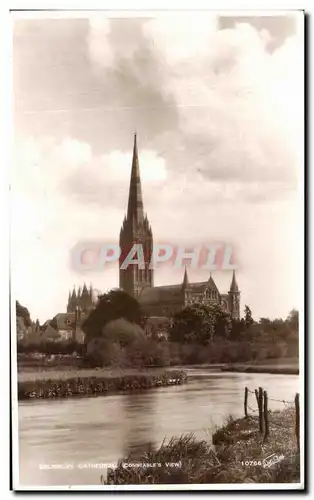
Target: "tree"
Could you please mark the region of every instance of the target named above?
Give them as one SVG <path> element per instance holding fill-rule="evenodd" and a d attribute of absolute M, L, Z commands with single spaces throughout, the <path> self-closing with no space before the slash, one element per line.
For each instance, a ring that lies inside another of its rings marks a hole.
<path fill-rule="evenodd" d="M 268 318 L 261 317 L 259 321 L 259 324 L 263 326 L 269 326 L 271 324 L 271 320 Z"/>
<path fill-rule="evenodd" d="M 245 305 L 244 314 L 244 320 L 245 328 L 248 329 L 254 324 L 254 321 L 252 317 L 252 313 L 251 310 L 248 305 Z"/>
<path fill-rule="evenodd" d="M 225 339 L 229 338 L 232 328 L 232 319 L 230 314 L 223 310 L 219 304 L 213 304 L 208 307 L 208 311 L 210 315 L 214 318 L 214 336 L 219 337 Z"/>
<path fill-rule="evenodd" d="M 176 314 L 173 319 L 173 324 L 170 333 L 170 340 L 174 342 L 194 342 L 204 344 L 210 344 L 215 336 L 223 338 L 228 338 L 231 330 L 231 318 L 229 314 L 223 311 L 219 304 L 215 304 L 208 306 L 201 304 L 194 304 L 196 305 L 186 307 Z"/>
<path fill-rule="evenodd" d="M 110 341 L 104 338 L 94 338 L 88 343 L 87 348 L 85 359 L 89 366 L 95 367 L 112 366 L 124 366 L 125 362 L 125 354 L 124 349 L 120 347 L 119 343 Z"/>
<path fill-rule="evenodd" d="M 24 323 L 26 327 L 30 327 L 32 323 L 31 319 L 30 314 L 27 308 L 23 306 L 17 301 L 16 302 L 16 317 L 22 317 L 24 321 Z"/>
<path fill-rule="evenodd" d="M 107 366 L 132 367 L 157 366 L 165 366 L 169 364 L 169 353 L 167 347 L 164 343 L 152 340 L 147 337 L 141 327 L 135 323 L 131 323 L 123 319 L 118 319 L 107 323 L 103 329 L 102 337 L 94 338 L 87 344 L 87 354 L 84 360 L 91 366 Z"/>
<path fill-rule="evenodd" d="M 142 317 L 140 305 L 137 300 L 121 290 L 114 289 L 100 296 L 97 306 L 90 314 L 82 324 L 82 328 L 86 336 L 87 342 L 94 338 L 101 337 L 105 325 L 111 321 L 123 318 L 131 323 L 141 325 Z"/>
<path fill-rule="evenodd" d="M 232 318 L 231 323 L 231 330 L 230 334 L 229 339 L 235 341 L 240 340 L 245 330 L 244 318 L 240 319 Z"/>
<path fill-rule="evenodd" d="M 299 328 L 299 313 L 297 310 L 293 309 L 292 309 L 289 314 L 286 321 L 293 331 L 298 332 Z"/>
<path fill-rule="evenodd" d="M 174 315 L 172 327 L 170 331 L 170 340 L 176 342 L 193 342 L 210 343 L 214 334 L 214 323 L 209 315 L 205 306 L 200 304 L 190 306 L 189 305 Z"/>
<path fill-rule="evenodd" d="M 143 341 L 146 337 L 145 333 L 139 325 L 135 323 L 131 323 L 121 317 L 120 319 L 115 320 L 111 321 L 104 326 L 102 333 L 103 338 L 110 342 L 118 342 L 121 347 L 126 347 L 133 343 L 136 340 Z"/>

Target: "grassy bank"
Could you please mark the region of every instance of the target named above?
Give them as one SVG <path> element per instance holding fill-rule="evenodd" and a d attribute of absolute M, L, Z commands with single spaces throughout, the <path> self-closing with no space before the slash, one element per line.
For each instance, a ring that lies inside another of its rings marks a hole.
<path fill-rule="evenodd" d="M 281 412 L 270 412 L 270 436 L 265 443 L 258 430 L 258 421 L 256 417 L 251 417 L 235 420 L 230 418 L 227 424 L 215 432 L 212 443 L 198 440 L 192 435 L 183 436 L 179 438 L 173 438 L 167 443 L 163 443 L 159 450 L 151 450 L 139 455 L 131 454 L 120 462 L 117 468 L 109 470 L 105 484 L 203 484 L 230 483 L 298 483 L 300 479 L 300 467 L 294 431 L 294 413 L 291 408 Z"/>
<path fill-rule="evenodd" d="M 82 371 L 83 376 L 66 376 L 66 372 L 59 372 L 59 379 L 55 373 L 53 378 L 49 378 L 19 379 L 18 384 L 18 400 L 34 398 L 48 398 L 61 397 L 88 396 L 119 392 L 122 391 L 139 390 L 171 385 L 181 384 L 187 381 L 187 375 L 182 371 L 169 370 L 167 371 L 149 371 L 141 373 L 118 374 L 106 374 L 101 370 L 95 375 L 88 375 Z"/>
<path fill-rule="evenodd" d="M 297 358 L 279 358 L 281 359 L 264 360 L 259 362 L 241 363 L 236 363 L 226 364 L 221 367 L 221 371 L 237 372 L 256 373 L 284 374 L 292 374 L 299 375 L 299 362 Z"/>
<path fill-rule="evenodd" d="M 178 366 L 175 368 L 182 369 L 186 368 L 199 369 L 213 369 L 228 372 L 236 372 L 259 373 L 282 374 L 299 374 L 299 362 L 297 358 L 277 358 L 279 359 L 259 360 L 252 360 L 252 362 L 242 363 L 208 363 L 196 364 L 184 366 L 184 365 Z"/>
<path fill-rule="evenodd" d="M 44 380 L 63 380 L 75 378 L 103 378 L 122 377 L 132 375 L 148 375 L 152 374 L 156 375 L 160 375 L 165 372 L 165 368 L 88 368 L 80 369 L 68 367 L 67 369 L 55 369 L 57 368 L 49 369 L 43 368 L 42 370 L 32 369 L 34 370 L 20 371 L 18 374 L 18 381 L 20 382 Z M 174 369 L 169 369 L 169 371 L 185 371 L 179 367 Z"/>

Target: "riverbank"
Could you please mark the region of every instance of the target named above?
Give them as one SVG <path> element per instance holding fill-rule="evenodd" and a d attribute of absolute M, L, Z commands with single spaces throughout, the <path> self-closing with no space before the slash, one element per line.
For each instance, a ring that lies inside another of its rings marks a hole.
<path fill-rule="evenodd" d="M 294 411 L 290 408 L 280 412 L 270 412 L 269 420 L 270 424 L 270 434 L 268 440 L 264 442 L 259 430 L 257 417 L 251 416 L 235 420 L 231 418 L 225 426 L 215 432 L 212 443 L 198 440 L 191 434 L 177 438 L 173 438 L 167 443 L 163 443 L 158 450 L 149 450 L 144 454 L 131 454 L 120 462 L 117 468 L 109 470 L 107 478 L 103 483 L 119 485 L 152 484 L 195 484 L 244 483 L 298 483 L 300 479 L 300 458 L 298 453 L 294 431 Z"/>
<path fill-rule="evenodd" d="M 151 372 L 120 374 L 105 374 L 101 371 L 92 374 L 81 372 L 76 376 L 65 376 L 65 372 L 60 372 L 58 378 L 56 372 L 52 378 L 41 377 L 37 377 L 33 379 L 18 379 L 18 399 L 20 400 L 41 398 L 39 399 L 82 396 L 92 396 L 108 394 L 124 391 L 142 390 L 151 388 L 182 384 L 188 380 L 185 371 L 171 370 L 166 371 Z"/>
<path fill-rule="evenodd" d="M 175 367 L 181 369 L 187 368 L 194 369 L 213 369 L 225 372 L 252 373 L 286 374 L 289 375 L 299 375 L 299 363 L 297 358 L 282 358 L 278 359 L 273 359 L 258 361 L 243 363 L 209 363 L 190 365 L 185 366 L 183 365 Z"/>
<path fill-rule="evenodd" d="M 267 365 L 255 366 L 253 365 L 235 364 L 233 365 L 226 365 L 221 367 L 220 370 L 226 372 L 250 373 L 261 373 L 276 374 L 299 375 L 299 367 L 287 366 L 271 366 Z"/>
<path fill-rule="evenodd" d="M 272 359 L 262 360 L 254 362 L 240 363 L 235 363 L 225 364 L 220 367 L 221 371 L 245 373 L 263 373 L 276 374 L 299 375 L 299 362 L 298 358 L 280 358 L 278 359 Z"/>

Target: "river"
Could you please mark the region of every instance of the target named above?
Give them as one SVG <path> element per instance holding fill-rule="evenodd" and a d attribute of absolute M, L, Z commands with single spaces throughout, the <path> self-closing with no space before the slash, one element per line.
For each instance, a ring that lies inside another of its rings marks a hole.
<path fill-rule="evenodd" d="M 143 392 L 86 398 L 34 401 L 19 402 L 19 466 L 20 485 L 61 486 L 88 484 L 100 485 L 100 474 L 106 475 L 103 464 L 115 463 L 132 449 L 144 446 L 151 442 L 153 446 L 159 446 L 165 437 L 179 436 L 184 433 L 194 433 L 197 437 L 210 440 L 213 430 L 226 422 L 229 415 L 237 417 L 243 416 L 243 403 L 244 387 L 248 386 L 252 390 L 259 386 L 267 390 L 270 398 L 293 401 L 295 392 L 299 392 L 299 377 L 295 375 L 283 375 L 231 373 L 207 369 L 188 369 L 189 380 L 187 384 L 149 390 Z M 269 409 L 281 409 L 284 405 L 275 401 L 269 401 Z M 255 396 L 250 393 L 249 404 L 252 408 L 256 408 Z"/>

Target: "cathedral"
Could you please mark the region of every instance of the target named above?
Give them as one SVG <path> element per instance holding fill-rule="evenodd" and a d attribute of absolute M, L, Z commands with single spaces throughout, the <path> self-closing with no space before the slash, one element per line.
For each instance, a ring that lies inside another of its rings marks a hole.
<path fill-rule="evenodd" d="M 91 286 L 90 286 L 89 290 L 84 282 L 83 288 L 79 287 L 77 293 L 74 286 L 72 293 L 70 290 L 69 292 L 67 308 L 67 313 L 75 313 L 77 309 L 81 310 L 85 314 L 87 314 L 94 308 L 96 301 L 95 302 L 94 292 Z"/>
<path fill-rule="evenodd" d="M 149 317 L 170 317 L 186 306 L 196 303 L 201 303 L 207 305 L 217 303 L 235 319 L 240 319 L 240 291 L 236 280 L 235 271 L 233 271 L 229 292 L 224 294 L 220 293 L 211 275 L 207 281 L 190 283 L 186 267 L 182 282 L 176 285 L 160 286 L 154 286 L 154 270 L 149 268 L 153 247 L 153 234 L 147 216 L 144 212 L 137 143 L 137 138 L 135 133 L 134 140 L 132 164 L 127 213 L 124 218 L 120 233 L 120 245 L 121 253 L 119 265 L 119 287 L 137 299 L 141 305 L 145 315 Z M 145 268 L 140 270 L 138 265 L 131 264 L 125 269 L 121 269 L 122 263 L 134 244 L 141 244 L 144 251 L 145 261 Z"/>

